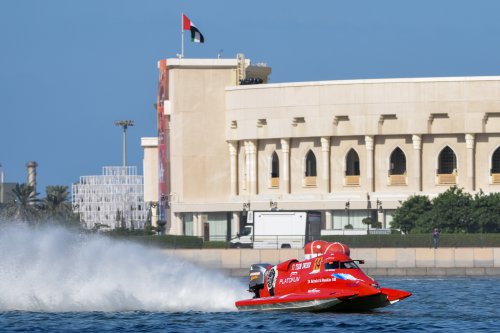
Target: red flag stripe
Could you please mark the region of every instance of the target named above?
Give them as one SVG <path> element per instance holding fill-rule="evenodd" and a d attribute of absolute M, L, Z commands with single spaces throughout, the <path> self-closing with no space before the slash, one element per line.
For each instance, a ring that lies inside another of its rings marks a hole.
<path fill-rule="evenodd" d="M 187 16 L 183 14 L 183 30 L 190 30 L 191 28 L 191 22 Z"/>

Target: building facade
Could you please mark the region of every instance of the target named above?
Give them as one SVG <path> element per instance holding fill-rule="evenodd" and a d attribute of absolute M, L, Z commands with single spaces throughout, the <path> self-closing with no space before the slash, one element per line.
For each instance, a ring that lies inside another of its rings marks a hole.
<path fill-rule="evenodd" d="M 343 233 L 347 224 L 364 233 L 367 227 L 361 221 L 368 216 L 380 222 L 383 229 L 389 227 L 392 213 L 402 201 L 415 193 L 434 197 L 454 185 L 473 193 L 482 189 L 486 193 L 500 190 L 500 77 L 432 78 L 357 80 L 267 84 L 270 67 L 254 66 L 241 56 L 236 59 L 169 59 L 165 61 L 168 74 L 168 99 L 160 100 L 169 130 L 169 148 L 165 154 L 169 167 L 167 178 L 170 187 L 166 199 L 169 210 L 166 229 L 168 233 L 202 236 L 208 239 L 223 239 L 236 234 L 243 223 L 246 210 L 313 210 L 322 212 L 323 233 Z"/>
<path fill-rule="evenodd" d="M 137 168 L 133 166 L 123 167 L 113 166 L 103 167 L 102 175 L 80 176 L 80 182 L 72 185 L 72 200 L 73 212 L 78 214 L 81 222 L 89 229 L 101 229 L 106 230 L 118 228 L 137 229 L 143 229 L 147 219 L 148 209 L 144 201 L 144 186 L 143 177 L 137 174 Z"/>

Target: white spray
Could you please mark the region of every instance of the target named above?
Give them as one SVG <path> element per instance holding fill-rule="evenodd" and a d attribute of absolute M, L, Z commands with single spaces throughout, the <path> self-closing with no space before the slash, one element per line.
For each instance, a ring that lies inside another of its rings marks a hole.
<path fill-rule="evenodd" d="M 104 237 L 79 235 L 60 228 L 42 228 L 32 229 L 18 226 L 0 228 L 0 311 L 22 310 L 27 311 L 118 311 L 136 310 L 157 311 L 235 311 L 234 300 L 248 297 L 242 281 L 226 277 L 222 273 L 201 268 L 178 258 L 159 253 L 155 250 L 126 242 L 118 242 Z"/>

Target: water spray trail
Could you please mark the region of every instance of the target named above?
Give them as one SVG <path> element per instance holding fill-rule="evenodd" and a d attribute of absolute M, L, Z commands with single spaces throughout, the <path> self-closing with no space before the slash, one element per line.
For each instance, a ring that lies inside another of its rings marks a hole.
<path fill-rule="evenodd" d="M 84 236 L 59 228 L 32 229 L 17 226 L 0 228 L 0 311 L 20 310 L 29 311 L 111 311 L 137 310 L 158 311 L 234 311 L 234 300 L 247 296 L 243 282 L 226 277 L 222 273 L 208 270 L 174 257 L 161 254 L 156 250 L 125 242 L 121 242 L 97 236 Z"/>

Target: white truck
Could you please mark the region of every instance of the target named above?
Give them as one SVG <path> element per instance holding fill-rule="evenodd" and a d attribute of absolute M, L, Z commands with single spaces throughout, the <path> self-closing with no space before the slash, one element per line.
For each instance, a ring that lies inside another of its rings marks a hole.
<path fill-rule="evenodd" d="M 262 212 L 255 212 L 249 211 L 247 217 L 247 224 L 237 236 L 230 241 L 231 248 L 302 248 L 308 242 L 320 238 L 321 226 L 321 214 L 317 212 L 270 211 Z"/>

